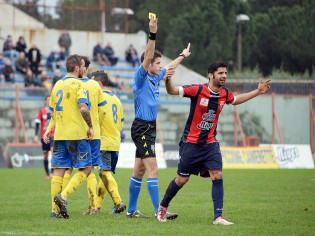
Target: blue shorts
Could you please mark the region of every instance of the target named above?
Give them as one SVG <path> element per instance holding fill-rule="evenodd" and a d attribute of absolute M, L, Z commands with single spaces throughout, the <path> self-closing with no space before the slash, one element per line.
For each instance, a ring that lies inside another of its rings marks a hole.
<path fill-rule="evenodd" d="M 105 151 L 101 150 L 100 152 L 101 162 L 102 162 L 100 166 L 100 171 L 106 170 L 110 170 L 115 174 L 116 167 L 118 160 L 119 152 L 117 151 Z"/>
<path fill-rule="evenodd" d="M 92 166 L 91 155 L 90 141 L 86 140 L 55 140 L 54 145 L 52 157 L 52 164 L 51 164 L 53 168 L 84 168 L 90 166 Z"/>
<path fill-rule="evenodd" d="M 94 139 L 96 140 L 91 140 L 90 142 L 91 152 L 92 166 L 95 167 L 100 165 L 101 164 L 100 153 L 100 139 Z"/>
<path fill-rule="evenodd" d="M 54 138 L 52 137 L 50 137 L 50 139 L 49 143 L 46 144 L 43 139 L 41 139 L 42 149 L 43 152 L 46 153 L 50 151 L 50 150 L 53 146 L 54 142 Z"/>
<path fill-rule="evenodd" d="M 218 142 L 203 144 L 194 144 L 185 142 L 181 142 L 179 150 L 180 161 L 179 159 L 177 174 L 181 176 L 190 176 L 191 174 L 198 175 L 204 177 L 210 177 L 208 170 L 218 170 L 222 171 L 222 157 L 220 149 L 220 146 Z"/>

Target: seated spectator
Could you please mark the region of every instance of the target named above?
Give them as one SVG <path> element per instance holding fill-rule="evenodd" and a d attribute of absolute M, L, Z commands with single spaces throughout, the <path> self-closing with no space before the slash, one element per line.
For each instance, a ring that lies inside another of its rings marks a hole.
<path fill-rule="evenodd" d="M 104 48 L 103 52 L 106 56 L 110 62 L 112 66 L 116 65 L 118 61 L 118 57 L 115 57 L 114 54 L 115 54 L 111 42 L 108 42 L 105 48 Z"/>
<path fill-rule="evenodd" d="M 56 83 L 56 82 L 62 78 L 62 75 L 60 70 L 58 69 L 56 69 L 54 73 L 54 75 L 52 81 L 52 88 Z"/>
<path fill-rule="evenodd" d="M 57 67 L 57 65 L 56 65 L 58 60 L 59 60 L 60 55 L 58 54 L 60 54 L 58 48 L 59 47 L 55 47 L 51 52 L 47 58 L 46 61 L 46 67 L 48 70 L 55 71 Z"/>
<path fill-rule="evenodd" d="M 117 90 L 121 90 L 121 88 L 119 82 L 114 82 L 110 80 L 109 79 L 108 86 L 113 88 L 113 89 L 117 91 Z"/>
<path fill-rule="evenodd" d="M 5 65 L 5 61 L 3 57 L 3 55 L 4 54 L 0 53 L 0 74 L 2 74 L 2 69 L 3 69 Z"/>
<path fill-rule="evenodd" d="M 32 70 L 29 68 L 28 69 L 26 73 L 26 75 L 24 81 L 25 87 L 29 87 L 34 85 L 34 78 Z"/>
<path fill-rule="evenodd" d="M 127 84 L 129 83 L 127 83 L 123 81 L 122 81 L 120 85 L 121 89 L 121 91 L 127 92 L 131 92 L 132 90 L 132 88 Z"/>
<path fill-rule="evenodd" d="M 26 56 L 27 52 L 26 51 L 27 45 L 23 36 L 20 36 L 16 44 L 16 48 L 15 48 L 17 52 L 24 52 Z"/>
<path fill-rule="evenodd" d="M 11 61 L 8 57 L 5 61 L 5 65 L 2 70 L 1 79 L 2 81 L 14 83 L 15 82 L 14 79 L 14 70 L 12 66 L 11 65 Z"/>
<path fill-rule="evenodd" d="M 32 46 L 29 50 L 28 55 L 28 57 L 30 68 L 35 76 L 37 76 L 39 73 L 39 67 L 41 60 L 41 53 L 39 49 L 37 48 L 36 44 L 32 44 Z"/>
<path fill-rule="evenodd" d="M 67 72 L 66 67 L 66 61 L 67 57 L 66 52 L 66 48 L 64 47 L 62 47 L 60 48 L 59 57 L 56 64 L 56 68 L 61 70 L 62 73 L 66 73 Z"/>
<path fill-rule="evenodd" d="M 34 85 L 37 86 L 41 86 L 45 88 L 46 88 L 47 92 L 50 93 L 52 88 L 52 84 L 49 77 L 47 76 L 47 72 L 46 70 L 42 70 L 41 73 L 41 75 L 36 78 L 38 79 L 35 79 L 35 81 Z"/>
<path fill-rule="evenodd" d="M 17 56 L 18 58 L 18 53 L 15 49 L 15 44 L 14 46 L 13 40 L 11 35 L 8 35 L 6 40 L 5 41 L 3 45 L 3 56 L 6 57 L 10 58 L 11 60 L 16 58 Z"/>
<path fill-rule="evenodd" d="M 107 57 L 104 53 L 103 51 L 102 44 L 103 43 L 99 42 L 98 43 L 93 49 L 93 61 L 97 62 L 100 65 L 111 65 L 111 64 Z"/>
<path fill-rule="evenodd" d="M 133 67 L 135 67 L 137 62 L 137 66 L 140 66 L 141 62 L 139 56 L 138 58 L 138 54 L 136 50 L 132 44 L 131 43 L 125 53 L 125 55 L 127 62 L 131 63 Z"/>
<path fill-rule="evenodd" d="M 25 54 L 23 50 L 22 53 L 21 51 L 18 58 L 15 62 L 15 66 L 16 70 L 25 75 L 27 71 L 28 67 L 29 69 L 29 64 L 27 58 L 26 59 Z"/>

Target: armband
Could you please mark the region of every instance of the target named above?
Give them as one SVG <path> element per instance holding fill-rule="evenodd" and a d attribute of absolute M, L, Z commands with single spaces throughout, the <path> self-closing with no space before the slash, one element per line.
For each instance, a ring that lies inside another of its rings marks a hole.
<path fill-rule="evenodd" d="M 156 40 L 156 33 L 154 33 L 150 32 L 149 35 L 149 39 L 152 40 Z"/>

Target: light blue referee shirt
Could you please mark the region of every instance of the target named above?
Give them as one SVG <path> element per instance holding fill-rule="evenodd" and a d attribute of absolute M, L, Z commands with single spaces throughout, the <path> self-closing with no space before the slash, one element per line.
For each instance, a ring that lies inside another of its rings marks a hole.
<path fill-rule="evenodd" d="M 143 120 L 150 121 L 155 121 L 157 117 L 159 102 L 159 84 L 165 75 L 167 69 L 162 68 L 159 75 L 152 75 L 154 76 L 149 75 L 147 71 L 146 72 L 141 64 L 135 74 L 133 78 L 133 83 L 132 83 L 134 95 L 134 101 L 135 117 Z"/>

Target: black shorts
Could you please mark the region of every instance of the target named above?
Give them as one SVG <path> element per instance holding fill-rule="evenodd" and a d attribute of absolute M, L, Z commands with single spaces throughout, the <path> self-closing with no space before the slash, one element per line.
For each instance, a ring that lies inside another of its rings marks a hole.
<path fill-rule="evenodd" d="M 135 119 L 132 124 L 131 129 L 131 136 L 134 143 L 136 147 L 136 157 L 143 159 L 143 158 L 152 157 L 156 157 L 155 149 L 156 131 L 156 121 L 146 121 L 136 118 Z"/>
<path fill-rule="evenodd" d="M 42 147 L 42 151 L 45 152 L 49 152 L 51 149 L 52 146 L 53 148 L 54 138 L 50 137 L 50 142 L 46 144 L 43 139 L 41 139 Z"/>
<path fill-rule="evenodd" d="M 199 175 L 203 177 L 209 177 L 209 173 L 208 170 L 217 170 L 222 171 L 222 157 L 220 149 L 220 146 L 218 142 L 203 144 L 198 144 L 188 143 L 181 141 L 179 150 L 180 160 L 179 159 L 177 174 L 181 176 Z"/>

